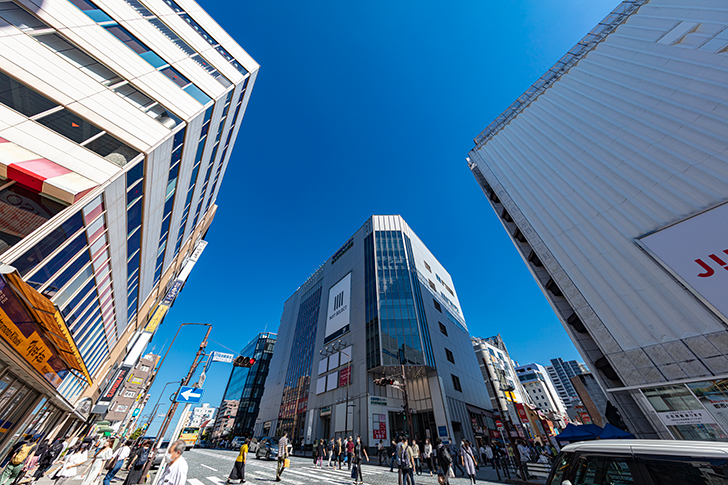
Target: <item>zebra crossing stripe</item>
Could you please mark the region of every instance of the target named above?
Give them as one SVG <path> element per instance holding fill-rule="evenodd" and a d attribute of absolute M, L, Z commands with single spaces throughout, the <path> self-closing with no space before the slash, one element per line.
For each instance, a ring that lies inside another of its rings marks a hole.
<path fill-rule="evenodd" d="M 225 483 L 224 480 L 214 476 L 208 476 L 210 477 L 205 477 L 212 482 L 217 485 L 222 485 Z"/>
<path fill-rule="evenodd" d="M 204 483 L 199 480 L 194 478 L 191 478 L 186 481 L 188 481 L 190 485 L 204 485 Z"/>

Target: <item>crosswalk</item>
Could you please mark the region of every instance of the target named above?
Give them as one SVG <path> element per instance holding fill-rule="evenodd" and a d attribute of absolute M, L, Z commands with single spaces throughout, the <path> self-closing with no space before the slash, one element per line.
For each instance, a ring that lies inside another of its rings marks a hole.
<path fill-rule="evenodd" d="M 292 463 L 292 467 L 286 469 L 283 474 L 285 485 L 308 485 L 312 483 L 328 485 L 351 485 L 350 471 L 345 468 L 339 469 L 325 467 L 313 469 L 313 465 L 309 465 L 297 461 Z M 246 480 L 251 481 L 272 481 L 275 477 L 277 463 L 255 460 L 249 460 L 246 464 L 245 470 Z M 195 478 L 187 478 L 188 485 L 226 485 L 227 475 L 211 475 L 202 480 Z M 377 467 L 364 465 L 361 470 L 365 478 L 389 472 Z M 208 469 L 217 471 L 207 465 L 201 465 Z M 234 458 L 230 457 L 228 461 L 232 464 Z M 214 454 L 216 458 L 221 459 L 220 455 Z M 200 454 L 208 454 L 204 452 Z"/>

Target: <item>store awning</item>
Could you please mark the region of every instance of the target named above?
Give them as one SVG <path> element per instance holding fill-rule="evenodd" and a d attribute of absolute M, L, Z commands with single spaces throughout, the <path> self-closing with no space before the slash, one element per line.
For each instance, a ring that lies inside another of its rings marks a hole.
<path fill-rule="evenodd" d="M 51 301 L 42 295 L 24 281 L 15 269 L 4 265 L 0 270 L 4 279 L 16 295 L 27 307 L 35 323 L 43 332 L 43 337 L 48 339 L 70 371 L 87 381 L 91 386 L 92 380 L 73 338 L 60 312 Z"/>

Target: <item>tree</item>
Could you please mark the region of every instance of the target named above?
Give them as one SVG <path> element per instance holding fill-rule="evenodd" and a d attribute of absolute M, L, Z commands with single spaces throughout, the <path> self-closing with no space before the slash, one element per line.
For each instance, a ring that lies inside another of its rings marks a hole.
<path fill-rule="evenodd" d="M 129 439 L 134 440 L 135 440 L 141 436 L 143 435 L 144 430 L 142 427 L 138 427 L 130 436 Z"/>

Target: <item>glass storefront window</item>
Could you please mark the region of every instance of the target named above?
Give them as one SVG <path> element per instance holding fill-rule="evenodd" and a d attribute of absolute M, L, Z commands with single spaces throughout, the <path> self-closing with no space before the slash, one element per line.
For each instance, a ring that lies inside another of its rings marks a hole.
<path fill-rule="evenodd" d="M 656 412 L 658 417 L 668 429 L 675 439 L 718 441 L 728 441 L 728 436 L 716 419 L 701 403 L 687 385 L 676 385 L 642 389 L 643 394 Z M 699 385 L 705 383 L 694 383 L 693 385 Z"/>

